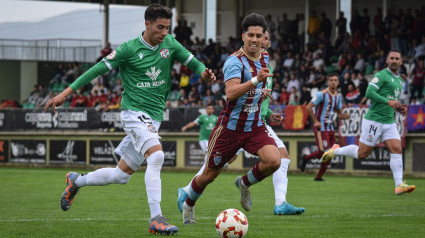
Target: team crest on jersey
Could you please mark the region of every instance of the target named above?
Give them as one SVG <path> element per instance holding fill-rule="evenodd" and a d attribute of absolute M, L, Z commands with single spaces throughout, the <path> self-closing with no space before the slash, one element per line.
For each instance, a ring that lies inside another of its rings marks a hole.
<path fill-rule="evenodd" d="M 148 125 L 147 127 L 149 131 L 153 133 L 157 133 L 157 132 L 156 128 L 152 125 Z"/>
<path fill-rule="evenodd" d="M 139 53 L 139 57 L 141 61 L 143 58 L 143 53 Z"/>
<path fill-rule="evenodd" d="M 108 59 L 113 59 L 114 58 L 116 54 L 116 50 L 115 50 L 112 52 L 107 56 L 105 57 Z"/>
<path fill-rule="evenodd" d="M 374 77 L 372 80 L 372 82 L 376 84 L 377 83 L 379 82 L 379 78 L 378 77 Z"/>
<path fill-rule="evenodd" d="M 328 147 L 328 141 L 327 140 L 323 140 L 323 145 L 325 148 Z"/>
<path fill-rule="evenodd" d="M 394 80 L 395 79 L 391 78 L 392 82 L 394 82 Z"/>
<path fill-rule="evenodd" d="M 215 165 L 217 165 L 221 162 L 222 158 L 222 155 L 218 152 L 217 151 L 215 155 L 214 153 L 214 161 Z"/>
<path fill-rule="evenodd" d="M 161 49 L 160 53 L 161 57 L 165 59 L 168 58 L 169 54 L 169 53 L 168 49 Z"/>
<path fill-rule="evenodd" d="M 368 135 L 367 140 L 368 142 L 372 142 L 373 140 L 373 136 L 372 135 Z"/>

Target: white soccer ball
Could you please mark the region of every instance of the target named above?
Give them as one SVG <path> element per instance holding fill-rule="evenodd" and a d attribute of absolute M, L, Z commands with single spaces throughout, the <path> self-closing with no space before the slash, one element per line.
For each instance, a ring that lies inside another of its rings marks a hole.
<path fill-rule="evenodd" d="M 248 230 L 248 221 L 245 215 L 240 211 L 236 209 L 228 209 L 223 211 L 217 216 L 216 223 L 216 230 L 219 237 L 228 238 L 239 237 L 244 237 Z"/>

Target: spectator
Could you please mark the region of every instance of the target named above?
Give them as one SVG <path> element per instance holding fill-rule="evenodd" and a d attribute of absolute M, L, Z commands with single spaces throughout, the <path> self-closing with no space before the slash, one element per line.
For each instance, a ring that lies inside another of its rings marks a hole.
<path fill-rule="evenodd" d="M 78 91 L 73 94 L 72 102 L 70 107 L 87 107 L 87 99 L 83 94 L 82 95 L 80 90 L 76 90 Z"/>
<path fill-rule="evenodd" d="M 423 60 L 419 60 L 417 68 L 415 69 L 410 77 L 414 76 L 413 77 L 413 80 L 411 86 L 411 96 L 412 100 L 414 98 L 418 100 L 422 98 L 423 96 L 423 92 L 425 77 L 425 73 L 424 62 Z"/>
<path fill-rule="evenodd" d="M 368 10 L 369 9 L 365 8 L 363 10 L 363 16 L 361 18 L 362 21 L 360 25 L 360 30 L 363 34 L 371 32 L 368 30 L 370 30 L 369 28 L 370 22 L 370 16 L 368 14 Z"/>
<path fill-rule="evenodd" d="M 344 16 L 344 12 L 340 11 L 339 13 L 339 17 L 336 22 L 336 26 L 338 30 L 338 33 L 342 35 L 345 35 L 346 32 L 347 20 Z"/>
<path fill-rule="evenodd" d="M 354 67 L 354 70 L 357 70 L 359 72 L 364 73 L 364 71 L 366 67 L 367 64 L 366 63 L 364 59 L 363 58 L 362 54 L 358 53 L 357 56 L 357 60 Z"/>
<path fill-rule="evenodd" d="M 362 104 L 364 104 L 366 101 L 366 92 L 369 82 L 364 77 L 362 73 L 358 73 L 357 76 L 358 80 L 359 78 L 359 83 L 358 87 L 360 95 L 360 99 L 361 98 L 359 103 Z"/>
<path fill-rule="evenodd" d="M 100 53 L 101 53 L 99 57 L 97 58 L 96 62 L 98 62 L 102 60 L 103 58 L 107 56 L 113 52 L 113 48 L 112 50 L 111 45 L 109 41 L 106 46 L 103 48 L 102 49 Z"/>
<path fill-rule="evenodd" d="M 276 26 L 274 22 L 272 21 L 272 17 L 269 13 L 265 18 L 266 21 L 270 31 L 271 31 L 271 34 L 274 34 L 275 29 L 276 31 Z"/>
<path fill-rule="evenodd" d="M 181 71 L 180 82 L 179 87 L 181 88 L 179 89 L 183 89 L 187 92 L 185 93 L 188 93 L 190 88 L 189 80 L 190 82 L 189 77 L 185 71 Z"/>
<path fill-rule="evenodd" d="M 351 85 L 348 85 L 348 92 L 345 96 L 345 100 L 348 105 L 350 106 L 354 104 L 357 104 L 359 101 L 360 94 L 353 84 L 349 84 Z"/>
<path fill-rule="evenodd" d="M 307 105 L 311 100 L 311 94 L 309 90 L 308 89 L 307 85 L 303 85 L 302 88 L 300 99 L 300 105 Z"/>
<path fill-rule="evenodd" d="M 287 18 L 287 14 L 285 13 L 282 14 L 283 18 L 282 21 L 279 22 L 278 29 L 278 33 L 279 33 L 281 37 L 285 38 L 289 36 L 290 25 L 290 21 Z"/>
<path fill-rule="evenodd" d="M 318 32 L 320 25 L 320 20 L 317 16 L 317 15 L 316 11 L 313 10 L 310 15 L 308 21 L 308 33 L 312 38 Z"/>
<path fill-rule="evenodd" d="M 300 83 L 298 79 L 296 77 L 295 73 L 290 73 L 290 79 L 287 85 L 287 91 L 289 91 L 294 87 L 298 92 L 300 89 Z"/>
<path fill-rule="evenodd" d="M 292 53 L 290 52 L 287 53 L 287 57 L 284 61 L 282 65 L 282 68 L 286 71 L 291 71 L 293 68 L 294 62 L 294 58 L 292 57 Z"/>
<path fill-rule="evenodd" d="M 205 107 L 205 105 L 214 104 L 214 95 L 213 97 L 211 89 L 207 89 L 206 92 L 205 96 L 203 97 L 202 98 L 202 102 Z"/>
<path fill-rule="evenodd" d="M 349 85 L 352 85 L 354 89 L 354 87 L 355 87 L 353 82 L 351 81 L 350 74 L 349 72 L 345 72 L 343 75 L 343 79 L 341 83 L 340 84 L 341 89 L 341 93 L 345 98 L 346 94 L 347 96 L 348 90 Z"/>
<path fill-rule="evenodd" d="M 196 86 L 192 86 L 191 89 L 190 93 L 189 94 L 189 103 L 193 104 L 194 102 L 195 104 L 195 106 L 198 102 L 202 102 L 200 100 L 200 96 L 197 90 Z"/>
<path fill-rule="evenodd" d="M 286 90 L 285 86 L 284 88 L 283 86 L 281 90 L 280 101 L 279 100 L 280 104 L 287 105 L 289 103 L 289 99 L 290 93 Z"/>
<path fill-rule="evenodd" d="M 320 31 L 322 31 L 327 39 L 328 38 L 331 36 L 332 28 L 332 23 L 328 17 L 327 19 L 326 13 L 322 12 L 321 14 L 322 18 L 320 22 Z"/>
<path fill-rule="evenodd" d="M 289 105 L 299 105 L 300 103 L 300 94 L 294 86 L 293 88 L 292 86 L 291 91 L 289 98 Z"/>

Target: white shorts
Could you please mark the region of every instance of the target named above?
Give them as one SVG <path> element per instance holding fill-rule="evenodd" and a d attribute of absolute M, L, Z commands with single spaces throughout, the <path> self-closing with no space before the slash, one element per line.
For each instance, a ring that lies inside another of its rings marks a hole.
<path fill-rule="evenodd" d="M 207 153 L 208 149 L 208 140 L 201 140 L 200 139 L 199 144 L 204 153 Z"/>
<path fill-rule="evenodd" d="M 122 159 L 126 162 L 129 167 L 135 171 L 137 170 L 139 166 L 143 163 L 145 159 L 144 155 L 149 148 L 156 145 L 160 144 L 159 139 L 158 131 L 160 126 L 160 122 L 155 121 L 147 114 L 143 112 L 139 111 L 123 110 L 121 113 L 121 119 L 123 126 L 123 128 L 127 135 L 121 142 L 115 150 L 115 153 L 121 156 Z"/>
<path fill-rule="evenodd" d="M 389 124 L 385 124 L 373 121 L 366 119 L 363 118 L 362 125 L 362 129 L 359 141 L 369 146 L 375 146 L 379 138 L 381 138 L 382 142 L 389 139 L 394 139 L 401 140 L 400 137 L 399 133 L 397 129 L 397 124 L 395 123 Z"/>
<path fill-rule="evenodd" d="M 266 125 L 266 127 L 270 135 L 274 140 L 278 148 L 286 148 L 283 142 L 276 134 L 272 128 L 268 125 Z M 244 151 L 244 149 L 243 148 L 239 149 L 236 153 L 236 155 L 238 155 Z"/>

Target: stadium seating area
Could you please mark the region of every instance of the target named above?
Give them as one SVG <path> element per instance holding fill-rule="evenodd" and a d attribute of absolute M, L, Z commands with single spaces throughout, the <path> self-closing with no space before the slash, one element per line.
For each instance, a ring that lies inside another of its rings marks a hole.
<path fill-rule="evenodd" d="M 313 11 L 307 22 L 309 39 L 308 43 L 304 45 L 304 33 L 300 31 L 303 21 L 302 14 L 297 14 L 296 19 L 290 20 L 285 18 L 277 24 L 271 21 L 271 17 L 267 17 L 271 30 L 270 64 L 274 70 L 272 95 L 274 104 L 297 105 L 307 104 L 315 92 L 326 87 L 326 75 L 335 71 L 340 73 L 340 91 L 346 104 L 363 104 L 367 103 L 364 97 L 368 82 L 373 73 L 385 67 L 385 55 L 391 49 L 399 49 L 404 57 L 404 64 L 400 71 L 404 81 L 401 99 L 404 104 L 424 104 L 424 92 L 425 70 L 422 65 L 425 55 L 425 7 L 414 10 L 414 17 L 411 9 L 401 10 L 396 14 L 389 13 L 382 21 L 382 15 L 376 14 L 372 20 L 365 9 L 362 14 L 355 12 L 350 24 L 351 36 L 340 23 L 345 17 L 336 20 L 335 28 L 323 12 L 320 19 Z M 229 38 L 227 45 L 194 37 L 194 41 L 181 40 L 182 45 L 191 50 L 196 57 L 215 72 L 218 81 L 212 83 L 204 82 L 188 68 L 177 62 L 173 66 L 171 90 L 167 104 L 168 107 L 196 107 L 208 104 L 223 105 L 225 97 L 222 67 L 226 58 L 240 47 L 242 42 L 240 38 Z M 122 88 L 117 68 L 111 72 L 98 78 L 69 97 L 65 106 L 74 107 L 95 107 L 99 110 L 107 110 L 119 107 L 119 100 Z M 24 108 L 43 107 L 48 98 L 61 91 L 92 65 L 59 64 L 46 90 L 42 85 L 34 90 L 26 101 L 21 103 Z M 331 43 L 331 31 L 336 31 L 336 40 Z M 369 26 L 373 26 L 374 32 L 370 31 Z"/>

